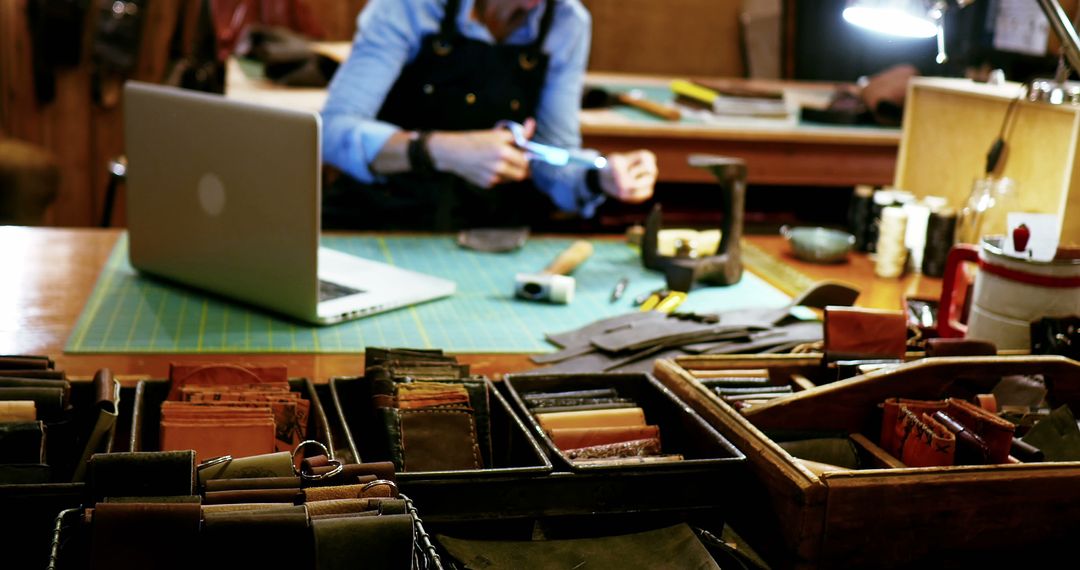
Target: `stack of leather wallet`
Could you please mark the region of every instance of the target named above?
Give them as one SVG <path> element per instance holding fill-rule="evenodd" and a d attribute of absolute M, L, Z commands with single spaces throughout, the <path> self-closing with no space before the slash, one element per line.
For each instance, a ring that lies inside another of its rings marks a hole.
<path fill-rule="evenodd" d="M 359 402 L 352 405 L 368 405 L 374 410 L 371 434 L 380 434 L 378 445 L 373 445 L 379 458 L 391 461 L 403 472 L 424 472 L 481 469 L 490 464 L 491 451 L 489 383 L 485 378 L 470 376 L 468 367 L 437 350 L 424 350 L 369 348 L 365 354 L 365 381 L 370 395 L 370 403 Z"/>
<path fill-rule="evenodd" d="M 285 367 L 226 364 L 181 365 L 173 364 L 170 368 L 171 387 L 168 398 L 161 406 L 160 445 L 162 450 L 194 449 L 200 460 L 226 455 L 240 457 L 292 450 L 305 439 L 311 402 L 298 393 L 291 391 Z"/>
<path fill-rule="evenodd" d="M 791 384 L 780 385 L 773 384 L 767 373 L 759 376 L 749 375 L 734 375 L 712 378 L 701 378 L 700 382 L 737 410 L 744 410 L 761 403 L 793 394 L 794 390 Z"/>
<path fill-rule="evenodd" d="M 659 426 L 647 423 L 643 409 L 632 399 L 620 394 L 616 388 L 609 387 L 559 392 L 527 392 L 520 395 L 538 423 L 555 445 L 569 460 L 578 465 L 609 465 L 680 461 L 684 458 L 679 454 L 663 453 Z"/>
<path fill-rule="evenodd" d="M 115 422 L 120 388 L 107 370 L 99 370 L 91 385 L 79 387 L 92 389 L 92 396 L 83 391 L 74 399 L 72 386 L 62 371 L 55 369 L 53 361 L 43 356 L 0 356 L 0 484 L 81 481 L 84 475 L 84 465 L 92 453 L 110 449 Z"/>
<path fill-rule="evenodd" d="M 410 500 L 398 494 L 391 465 L 355 464 L 347 475 L 339 462 L 325 457 L 307 459 L 295 473 L 287 457 L 284 464 L 290 475 L 250 477 L 244 466 L 209 462 L 195 466 L 193 451 L 109 454 L 95 456 L 91 471 L 91 507 L 64 513 L 57 531 L 55 568 L 76 568 L 88 562 L 93 568 L 191 568 L 206 564 L 228 568 L 277 568 L 328 570 L 351 568 L 397 569 L 414 567 L 414 561 L 433 552 Z M 322 459 L 333 471 L 319 476 L 311 470 Z M 251 457 L 252 462 L 269 465 L 281 462 L 277 457 Z M 215 475 L 198 485 L 194 474 L 209 470 Z"/>
<path fill-rule="evenodd" d="M 913 400 L 893 398 L 883 402 L 880 446 L 909 467 L 996 464 L 1009 463 L 1015 427 L 1012 423 L 981 407 L 957 398 L 935 401 Z"/>

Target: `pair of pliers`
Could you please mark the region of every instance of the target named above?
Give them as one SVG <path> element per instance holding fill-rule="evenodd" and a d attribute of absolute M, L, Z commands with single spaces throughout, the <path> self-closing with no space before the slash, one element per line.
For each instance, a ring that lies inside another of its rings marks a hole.
<path fill-rule="evenodd" d="M 526 138 L 524 126 L 517 122 L 506 120 L 502 120 L 496 123 L 495 128 L 506 128 L 513 137 L 515 146 L 525 151 L 530 160 L 537 160 L 557 166 L 565 166 L 571 163 L 580 164 L 590 168 L 601 169 L 607 165 L 607 159 L 594 150 L 582 149 L 566 149 L 534 142 Z"/>

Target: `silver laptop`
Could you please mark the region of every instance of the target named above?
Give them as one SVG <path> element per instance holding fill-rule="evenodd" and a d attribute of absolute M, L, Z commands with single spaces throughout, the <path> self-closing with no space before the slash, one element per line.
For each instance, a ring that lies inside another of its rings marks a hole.
<path fill-rule="evenodd" d="M 316 113 L 249 104 L 202 93 L 130 81 L 125 85 L 124 120 L 127 159 L 127 216 L 131 265 L 142 271 L 313 323 L 329 324 L 447 296 L 454 292 L 456 283 L 320 247 L 321 184 L 320 117 Z"/>

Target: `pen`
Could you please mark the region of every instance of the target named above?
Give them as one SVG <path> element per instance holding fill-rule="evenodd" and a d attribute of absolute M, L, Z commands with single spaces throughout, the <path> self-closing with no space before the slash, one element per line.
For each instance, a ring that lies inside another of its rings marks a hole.
<path fill-rule="evenodd" d="M 624 294 L 630 278 L 625 277 L 621 277 L 615 285 L 611 293 L 610 302 L 613 303 L 619 300 Z"/>

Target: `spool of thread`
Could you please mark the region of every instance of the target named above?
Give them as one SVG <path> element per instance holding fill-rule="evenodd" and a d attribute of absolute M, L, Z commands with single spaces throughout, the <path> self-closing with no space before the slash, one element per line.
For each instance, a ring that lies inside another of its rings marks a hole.
<path fill-rule="evenodd" d="M 869 228 L 872 224 L 872 211 L 874 188 L 868 185 L 857 185 L 855 189 L 848 210 L 848 222 L 849 230 L 855 237 L 854 250 L 859 251 L 868 251 L 867 241 L 869 236 Z"/>
<path fill-rule="evenodd" d="M 903 205 L 907 218 L 905 237 L 905 246 L 909 253 L 909 268 L 916 272 L 920 272 L 926 241 L 928 220 L 931 209 L 928 204 L 921 202 L 910 202 Z"/>
<path fill-rule="evenodd" d="M 957 215 L 954 209 L 945 208 L 930 213 L 927 223 L 925 245 L 922 262 L 922 274 L 933 277 L 943 277 L 947 256 L 954 242 L 957 222 Z"/>
<path fill-rule="evenodd" d="M 894 205 L 895 202 L 893 196 L 895 192 L 891 189 L 881 189 L 874 192 L 872 196 L 871 213 L 870 222 L 867 228 L 866 239 L 866 251 L 871 252 L 875 252 L 877 243 L 882 210 L 886 207 Z"/>
<path fill-rule="evenodd" d="M 907 257 L 907 250 L 905 246 L 905 236 L 907 221 L 907 215 L 904 209 L 898 206 L 889 206 L 882 209 L 881 219 L 878 225 L 878 238 L 876 246 L 876 254 L 875 275 L 884 278 L 896 278 L 903 274 Z"/>

